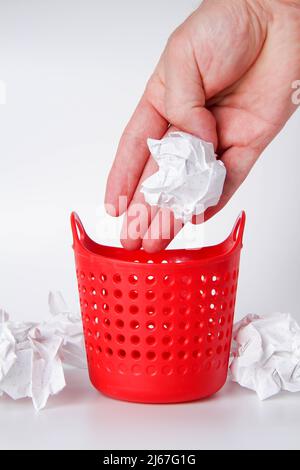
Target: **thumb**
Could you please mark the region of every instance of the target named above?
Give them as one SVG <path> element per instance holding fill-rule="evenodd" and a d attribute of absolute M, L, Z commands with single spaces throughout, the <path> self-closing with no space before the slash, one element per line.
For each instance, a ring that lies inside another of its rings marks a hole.
<path fill-rule="evenodd" d="M 201 76 L 192 46 L 184 29 L 178 29 L 171 36 L 162 57 L 162 70 L 165 86 L 165 117 L 170 123 L 181 130 L 192 134 L 214 144 L 216 150 L 218 143 L 215 118 L 209 110 L 205 108 L 206 99 Z"/>

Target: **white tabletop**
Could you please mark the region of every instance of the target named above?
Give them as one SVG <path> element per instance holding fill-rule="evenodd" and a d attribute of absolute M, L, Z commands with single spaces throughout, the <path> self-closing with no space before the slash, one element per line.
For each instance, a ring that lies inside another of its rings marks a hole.
<path fill-rule="evenodd" d="M 59 395 L 50 398 L 46 410 L 36 413 L 29 399 L 15 402 L 6 397 L 0 398 L 0 449 L 127 449 L 243 449 L 300 449 L 300 417 L 299 394 L 281 394 L 262 403 L 254 393 L 232 383 L 227 383 L 223 390 L 211 398 L 203 401 L 179 405 L 141 405 L 112 400 L 99 393 L 90 386 L 86 371 L 66 370 L 67 387 Z"/>

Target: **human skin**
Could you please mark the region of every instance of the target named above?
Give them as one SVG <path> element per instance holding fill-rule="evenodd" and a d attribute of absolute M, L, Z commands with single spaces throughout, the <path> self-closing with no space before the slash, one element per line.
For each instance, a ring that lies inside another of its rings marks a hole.
<path fill-rule="evenodd" d="M 298 107 L 292 100 L 292 84 L 300 78 L 300 0 L 205 0 L 201 5 L 170 37 L 157 66 L 147 85 L 143 95 L 121 138 L 115 159 L 108 178 L 105 199 L 106 211 L 116 217 L 126 212 L 121 237 L 122 245 L 129 250 L 143 248 L 149 252 L 156 252 L 166 247 L 182 226 L 167 209 L 149 208 L 140 190 L 141 182 L 158 170 L 147 148 L 147 138 L 160 139 L 173 128 L 193 134 L 214 144 L 216 152 L 226 166 L 227 175 L 222 196 L 217 206 L 208 209 L 203 216 L 205 221 L 223 208 L 246 178 L 258 158 L 283 127 Z M 130 227 L 137 224 L 135 204 L 143 204 L 146 209 L 139 214 L 140 237 L 133 236 Z M 161 222 L 162 218 L 171 219 L 171 232 L 166 234 Z M 123 207 L 118 203 L 123 196 Z M 124 197 L 127 202 L 124 207 Z"/>

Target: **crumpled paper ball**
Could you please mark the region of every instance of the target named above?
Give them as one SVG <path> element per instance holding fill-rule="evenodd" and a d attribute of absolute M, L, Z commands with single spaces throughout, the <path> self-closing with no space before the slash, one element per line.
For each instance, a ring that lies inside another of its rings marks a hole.
<path fill-rule="evenodd" d="M 249 315 L 239 322 L 235 324 L 233 332 L 233 341 L 231 351 L 231 360 L 230 371 L 232 380 L 247 388 L 255 391 L 260 399 L 264 400 L 278 393 L 282 390 L 292 392 L 300 392 L 300 327 L 290 314 L 277 313 L 262 317 L 255 315 Z"/>
<path fill-rule="evenodd" d="M 0 310 L 0 396 L 4 393 L 16 400 L 23 398 L 30 397 L 36 410 L 44 408 L 49 397 L 61 391 L 66 385 L 62 363 L 81 368 L 86 368 L 86 361 L 81 319 L 79 315 L 72 313 L 68 308 L 60 292 L 49 292 L 49 307 L 52 318 L 42 323 L 18 322 L 12 322 L 6 312 Z"/>
<path fill-rule="evenodd" d="M 146 202 L 152 206 L 157 206 L 161 208 L 167 208 L 173 211 L 176 218 L 181 219 L 185 223 L 191 220 L 194 215 L 202 215 L 208 207 L 215 206 L 219 201 L 222 193 L 226 175 L 226 169 L 222 161 L 217 159 L 214 150 L 213 144 L 206 142 L 199 138 L 184 132 L 171 132 L 168 136 L 160 140 L 148 139 L 147 143 L 151 154 L 159 166 L 159 171 L 148 178 L 142 184 L 141 191 L 144 195 Z"/>

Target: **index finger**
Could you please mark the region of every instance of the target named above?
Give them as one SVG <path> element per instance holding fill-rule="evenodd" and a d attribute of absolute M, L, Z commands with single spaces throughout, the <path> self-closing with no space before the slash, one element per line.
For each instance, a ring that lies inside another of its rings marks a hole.
<path fill-rule="evenodd" d="M 148 100 L 145 94 L 144 94 L 127 126 L 124 131 L 119 144 L 116 156 L 109 175 L 106 188 L 105 202 L 107 211 L 110 215 L 118 216 L 122 214 L 127 208 L 132 198 L 137 186 L 150 153 L 147 144 L 147 138 L 160 139 L 165 133 L 168 127 L 168 123 L 165 119 Z M 119 203 L 120 197 L 126 197 L 127 204 L 120 208 Z"/>

